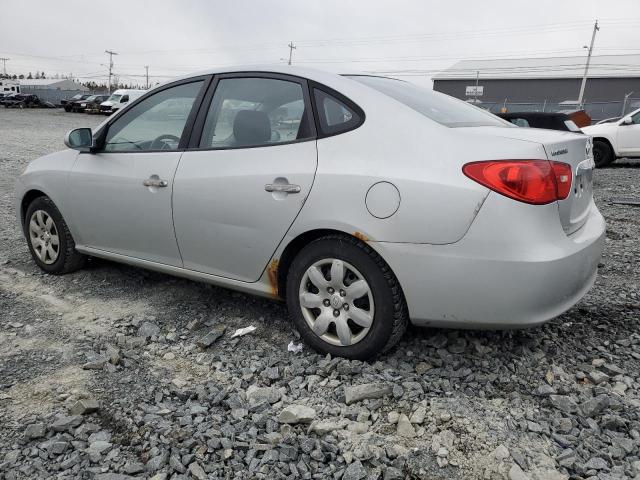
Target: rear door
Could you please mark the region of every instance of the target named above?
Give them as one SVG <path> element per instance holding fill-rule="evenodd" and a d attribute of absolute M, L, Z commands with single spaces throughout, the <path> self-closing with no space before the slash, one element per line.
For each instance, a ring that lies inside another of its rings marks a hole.
<path fill-rule="evenodd" d="M 236 74 L 219 76 L 207 95 L 195 127 L 189 150 L 185 152 L 175 175 L 173 202 L 175 230 L 185 268 L 248 282 L 257 281 L 277 247 L 302 207 L 312 185 L 317 165 L 315 134 L 306 81 L 295 77 L 271 74 Z"/>

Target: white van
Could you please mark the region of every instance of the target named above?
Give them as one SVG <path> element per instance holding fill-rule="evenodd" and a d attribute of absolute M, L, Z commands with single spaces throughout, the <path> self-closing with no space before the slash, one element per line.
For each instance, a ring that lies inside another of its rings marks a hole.
<path fill-rule="evenodd" d="M 100 112 L 106 115 L 109 115 L 122 108 L 132 101 L 144 95 L 148 91 L 143 90 L 119 89 L 114 91 L 108 99 L 100 104 Z"/>

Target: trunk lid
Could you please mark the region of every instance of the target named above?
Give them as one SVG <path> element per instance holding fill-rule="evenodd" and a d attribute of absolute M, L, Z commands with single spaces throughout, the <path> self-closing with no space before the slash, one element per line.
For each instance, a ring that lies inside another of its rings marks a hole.
<path fill-rule="evenodd" d="M 591 136 L 566 132 L 531 128 L 489 127 L 473 127 L 466 130 L 493 136 L 537 143 L 543 147 L 548 160 L 566 163 L 571 165 L 572 175 L 572 183 L 571 190 L 567 198 L 558 202 L 559 215 L 564 231 L 568 235 L 580 229 L 587 219 L 593 194 L 592 188 L 594 163 Z"/>

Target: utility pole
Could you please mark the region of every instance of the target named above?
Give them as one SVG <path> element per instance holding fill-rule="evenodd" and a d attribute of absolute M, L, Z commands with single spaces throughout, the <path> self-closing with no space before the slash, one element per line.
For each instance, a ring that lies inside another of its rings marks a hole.
<path fill-rule="evenodd" d="M 288 46 L 290 50 L 289 56 L 288 65 L 291 65 L 292 63 L 292 54 L 293 50 L 297 48 L 293 43 L 291 40 L 290 42 L 288 45 Z"/>
<path fill-rule="evenodd" d="M 111 83 L 113 64 L 113 55 L 118 55 L 115 51 L 106 50 L 105 51 L 109 56 L 109 65 L 108 86 L 108 90 L 110 94 L 111 92 Z"/>
<path fill-rule="evenodd" d="M 7 58 L 0 58 L 0 62 L 1 60 L 3 63 L 3 72 L 5 76 L 7 74 L 6 67 L 6 62 L 11 59 Z"/>
<path fill-rule="evenodd" d="M 599 30 L 598 22 L 597 19 L 594 25 L 590 46 L 588 48 L 588 54 L 581 86 L 578 101 L 580 108 L 584 107 L 583 106 L 584 93 L 586 85 L 589 67 L 597 31 Z"/>
<path fill-rule="evenodd" d="M 147 65 L 144 67 L 146 71 L 146 89 L 149 89 L 149 66 Z"/>

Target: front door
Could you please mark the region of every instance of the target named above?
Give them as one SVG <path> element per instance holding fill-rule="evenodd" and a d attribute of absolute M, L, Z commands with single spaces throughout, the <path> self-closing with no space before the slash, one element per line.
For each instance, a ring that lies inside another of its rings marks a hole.
<path fill-rule="evenodd" d="M 629 156 L 636 157 L 640 156 L 640 111 L 631 116 L 633 123 L 628 125 L 621 124 L 618 129 L 619 156 Z"/>
<path fill-rule="evenodd" d="M 204 81 L 198 80 L 164 89 L 143 100 L 118 117 L 109 125 L 103 149 L 98 153 L 80 153 L 71 172 L 69 181 L 73 222 L 78 231 L 80 245 L 145 260 L 176 266 L 182 266 L 173 226 L 171 203 L 174 175 L 182 153 L 181 142 L 185 141 L 186 125 Z"/>
<path fill-rule="evenodd" d="M 219 77 L 214 94 L 209 93 L 203 107 L 202 133 L 196 148 L 185 152 L 176 173 L 173 200 L 175 229 L 185 268 L 248 282 L 257 280 L 303 205 L 312 185 L 317 164 L 315 134 L 306 85 L 303 81 L 281 76 L 257 76 L 251 77 L 234 75 Z"/>

